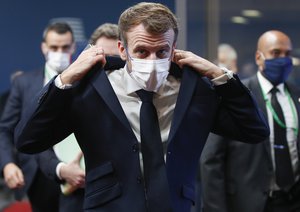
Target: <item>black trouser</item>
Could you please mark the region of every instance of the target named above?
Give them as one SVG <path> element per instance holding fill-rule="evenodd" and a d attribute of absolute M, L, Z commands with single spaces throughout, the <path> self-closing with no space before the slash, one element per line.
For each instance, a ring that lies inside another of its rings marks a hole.
<path fill-rule="evenodd" d="M 32 209 L 33 212 L 58 212 L 59 210 L 59 202 L 60 190 L 59 185 L 58 183 L 47 178 L 39 171 L 37 171 L 37 173 L 33 182 L 28 192 L 28 196 Z"/>

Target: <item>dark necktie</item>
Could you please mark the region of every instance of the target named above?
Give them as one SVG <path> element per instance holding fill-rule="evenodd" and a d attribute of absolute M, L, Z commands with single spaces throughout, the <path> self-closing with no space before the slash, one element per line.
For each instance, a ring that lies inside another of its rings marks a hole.
<path fill-rule="evenodd" d="M 291 161 L 288 144 L 287 145 L 286 132 L 286 127 L 280 126 L 274 117 L 274 113 L 273 115 L 274 137 L 274 143 L 275 163 L 276 167 L 275 169 L 276 177 L 276 181 L 277 185 L 281 188 L 285 188 L 293 184 L 294 182 L 294 176 Z M 271 91 L 272 96 L 271 99 L 271 103 L 274 110 L 275 114 L 277 114 L 279 120 L 285 125 L 285 121 L 284 117 L 283 112 L 276 96 L 278 90 L 275 86 Z"/>
<path fill-rule="evenodd" d="M 141 143 L 141 150 L 143 158 L 143 165 L 145 185 L 146 196 L 147 204 L 147 211 L 152 212 L 164 212 L 171 211 L 170 208 L 169 192 L 165 166 L 163 149 L 157 113 L 152 101 L 153 97 L 153 92 L 149 92 L 144 90 L 140 90 L 136 92 L 142 101 L 142 104 L 140 112 L 140 121 Z"/>

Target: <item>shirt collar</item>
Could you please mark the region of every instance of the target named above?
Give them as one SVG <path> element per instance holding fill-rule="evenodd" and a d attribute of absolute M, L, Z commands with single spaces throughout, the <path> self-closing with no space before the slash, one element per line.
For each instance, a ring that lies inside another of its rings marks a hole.
<path fill-rule="evenodd" d="M 259 70 L 257 73 L 258 80 L 262 89 L 265 94 L 268 94 L 271 90 L 274 87 L 272 83 L 263 76 Z M 280 93 L 284 95 L 284 83 L 281 83 L 275 87 L 279 88 L 278 89 Z"/>
<path fill-rule="evenodd" d="M 45 71 L 45 77 L 47 81 L 49 81 L 55 76 L 59 74 L 54 70 L 46 63 L 45 66 L 44 73 Z"/>

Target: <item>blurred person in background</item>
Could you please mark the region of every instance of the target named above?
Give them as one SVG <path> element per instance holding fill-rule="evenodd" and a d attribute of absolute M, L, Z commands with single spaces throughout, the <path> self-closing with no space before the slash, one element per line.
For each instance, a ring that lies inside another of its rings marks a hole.
<path fill-rule="evenodd" d="M 73 164 L 74 170 L 78 170 L 78 165 L 83 172 L 85 168 L 84 163 L 84 158 L 75 138 L 74 134 L 72 134 L 61 142 L 55 145 L 53 148 L 56 155 L 62 162 L 61 163 L 62 166 L 66 166 L 66 164 Z M 106 23 L 99 26 L 92 34 L 89 43 L 93 45 L 101 46 L 106 54 L 110 55 L 115 56 L 119 54 L 118 49 L 118 27 L 116 24 Z M 60 204 L 61 212 L 67 211 L 78 212 L 83 211 L 84 189 L 83 187 L 79 187 L 75 183 L 71 184 L 67 182 L 63 182 L 61 186 L 62 192 Z M 52 174 L 53 170 L 50 166 L 43 166 L 42 169 L 47 175 L 47 176 L 51 176 L 53 180 L 56 180 L 57 176 Z M 41 162 L 42 161 L 47 161 L 51 156 L 44 154 L 39 158 Z M 70 169 L 67 170 L 71 171 Z"/>
<path fill-rule="evenodd" d="M 105 55 L 112 56 L 119 56 L 118 45 L 118 24 L 106 23 L 101 25 L 92 33 L 92 34 L 90 38 L 89 43 L 93 45 L 97 45 L 102 47 L 104 49 Z"/>
<path fill-rule="evenodd" d="M 217 62 L 218 66 L 227 68 L 228 69 L 236 73 L 237 73 L 238 69 L 237 62 L 238 58 L 236 50 L 229 44 L 223 43 L 218 46 L 218 57 Z"/>
<path fill-rule="evenodd" d="M 61 162 L 56 156 L 52 148 L 40 154 L 34 155 L 29 155 L 21 153 L 15 151 L 13 139 L 14 137 L 14 129 L 31 101 L 51 78 L 60 73 L 70 65 L 71 61 L 71 56 L 74 51 L 74 41 L 72 29 L 65 23 L 54 23 L 47 26 L 43 34 L 43 40 L 41 44 L 41 49 L 46 61 L 44 69 L 30 72 L 25 72 L 14 80 L 4 110 L 0 123 L 0 152 L 1 158 L 0 163 L 4 178 L 7 186 L 15 191 L 15 196 L 17 200 L 21 200 L 27 193 L 33 212 L 52 212 L 59 211 L 59 203 L 60 193 L 59 183 L 66 181 L 78 185 L 84 185 L 84 172 L 72 163 L 68 165 L 58 166 Z M 43 173 L 43 167 L 51 167 L 51 173 Z M 51 175 L 56 176 L 57 182 L 50 179 Z"/>
<path fill-rule="evenodd" d="M 0 182 L 0 210 L 7 206 L 14 201 L 14 198 L 13 191 L 7 187 L 3 178 L 3 175 L 1 175 Z M 4 107 L 9 95 L 10 91 L 10 89 L 6 90 L 8 91 L 3 92 L 0 96 L 0 118 L 2 114 L 3 113 Z M 15 78 L 24 72 L 20 70 L 17 70 L 12 73 L 10 77 L 10 83 L 12 84 Z"/>
<path fill-rule="evenodd" d="M 215 135 L 211 135 L 207 141 L 200 160 L 201 170 L 202 192 L 204 212 L 300 212 L 300 183 L 299 178 L 300 174 L 299 151 L 299 118 L 300 108 L 299 101 L 300 91 L 297 87 L 286 81 L 293 68 L 291 56 L 292 46 L 290 39 L 285 33 L 276 30 L 272 30 L 264 33 L 259 37 L 255 57 L 258 70 L 257 74 L 252 77 L 245 80 L 244 83 L 252 92 L 256 98 L 261 109 L 267 118 L 271 132 L 269 138 L 262 143 L 254 144 L 247 144 L 236 141 L 226 137 L 222 137 Z"/>
<path fill-rule="evenodd" d="M 4 108 L 4 107 L 9 95 L 10 89 L 7 90 L 0 94 L 0 118 L 3 112 Z M 14 79 L 18 76 L 24 72 L 20 70 L 16 70 L 18 71 L 13 72 L 10 77 L 10 81 L 12 85 Z"/>

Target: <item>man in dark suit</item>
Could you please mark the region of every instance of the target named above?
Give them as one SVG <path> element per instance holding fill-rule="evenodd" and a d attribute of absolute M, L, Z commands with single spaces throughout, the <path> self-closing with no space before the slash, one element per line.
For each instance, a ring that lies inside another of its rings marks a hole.
<path fill-rule="evenodd" d="M 15 190 L 15 195 L 17 200 L 22 199 L 27 193 L 33 211 L 50 212 L 59 211 L 59 201 L 60 193 L 59 183 L 64 180 L 69 181 L 76 179 L 71 182 L 77 186 L 84 184 L 84 171 L 79 169 L 79 165 L 61 163 L 56 156 L 52 148 L 40 154 L 34 155 L 29 155 L 15 152 L 13 140 L 13 136 L 14 129 L 25 110 L 30 104 L 33 98 L 51 78 L 59 73 L 69 65 L 71 56 L 74 50 L 74 44 L 73 33 L 70 27 L 64 23 L 56 23 L 48 25 L 44 32 L 41 48 L 46 60 L 45 69 L 32 72 L 26 72 L 14 80 L 0 124 L 0 154 L 1 158 L 0 162 L 6 184 L 10 188 Z M 42 173 L 45 166 L 52 171 Z M 60 209 L 60 211 L 69 211 L 64 209 Z M 75 205 L 75 209 L 70 211 L 80 208 Z M 56 181 L 49 178 L 54 177 Z"/>
<path fill-rule="evenodd" d="M 203 203 L 204 211 L 213 212 L 225 211 L 232 212 L 291 212 L 300 211 L 299 156 L 299 141 L 298 124 L 300 108 L 299 103 L 299 99 L 300 91 L 290 84 L 285 81 L 292 69 L 291 53 L 292 49 L 291 41 L 287 35 L 279 31 L 272 30 L 265 33 L 259 38 L 256 53 L 256 62 L 259 70 L 256 75 L 246 80 L 245 85 L 251 90 L 258 100 L 258 104 L 268 118 L 271 131 L 270 137 L 261 143 L 252 145 L 243 143 L 215 135 L 210 135 L 204 148 L 201 158 L 201 169 L 202 191 Z M 284 117 L 280 121 L 285 124 L 281 127 L 284 132 L 284 138 L 280 140 L 288 140 L 286 145 L 276 143 L 278 135 L 276 125 L 278 121 L 274 116 L 280 117 L 271 103 L 271 92 L 273 87 L 276 87 L 279 91 L 276 96 L 282 108 Z M 278 150 L 282 151 L 287 149 L 287 160 L 290 164 L 284 165 L 279 161 L 282 157 L 278 156 Z M 289 169 L 292 174 L 292 180 L 285 184 L 280 181 L 289 181 Z M 282 168 L 287 168 L 291 168 L 282 171 Z M 280 174 L 282 174 L 283 179 L 281 180 Z"/>
<path fill-rule="evenodd" d="M 170 10 L 162 4 L 143 2 L 130 7 L 121 14 L 119 21 L 120 40 L 118 46 L 121 58 L 126 61 L 125 68 L 106 72 L 101 69 L 96 70 L 95 65 L 106 64 L 102 47 L 94 46 L 84 51 L 73 64 L 44 88 L 23 117 L 16 130 L 17 149 L 27 153 L 35 153 L 45 150 L 73 132 L 84 154 L 86 166 L 85 211 L 93 212 L 106 211 L 114 212 L 125 211 L 139 212 L 150 211 L 164 211 L 187 212 L 196 199 L 194 187 L 198 160 L 208 134 L 211 130 L 246 142 L 258 142 L 269 136 L 269 129 L 249 92 L 232 72 L 218 67 L 212 63 L 190 52 L 175 49 L 178 30 L 176 18 Z M 152 116 L 147 119 L 144 112 L 148 109 Z M 153 96 L 153 103 L 145 95 Z M 150 144 L 148 137 L 155 137 Z M 167 157 L 164 163 L 163 151 Z M 171 64 L 171 59 L 179 65 Z M 156 121 L 159 125 L 148 123 Z M 152 128 L 150 134 L 146 127 Z"/>

